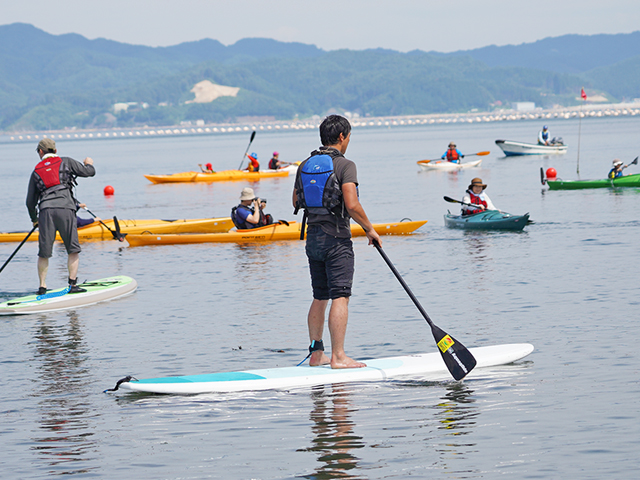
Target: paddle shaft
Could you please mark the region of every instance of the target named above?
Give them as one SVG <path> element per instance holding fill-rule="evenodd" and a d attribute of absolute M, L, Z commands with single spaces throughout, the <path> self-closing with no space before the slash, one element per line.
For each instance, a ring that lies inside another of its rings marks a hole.
<path fill-rule="evenodd" d="M 480 208 L 483 206 L 481 205 L 472 204 L 468 203 L 453 199 L 447 196 L 444 196 L 445 201 L 449 202 L 450 203 L 458 203 L 463 205 L 470 206 L 476 208 Z"/>
<path fill-rule="evenodd" d="M 424 309 L 381 247 L 379 243 L 374 240 L 374 245 L 403 287 L 429 325 L 434 339 L 439 350 L 442 358 L 448 370 L 455 380 L 460 380 L 466 376 L 476 365 L 476 360 L 467 348 L 433 323 Z"/>
<path fill-rule="evenodd" d="M 383 258 L 393 273 L 405 290 L 427 322 L 431 327 L 435 327 L 432 321 L 420 303 L 395 267 L 390 260 L 377 241 L 374 241 L 374 245 Z"/>
<path fill-rule="evenodd" d="M 251 134 L 249 143 L 246 149 L 240 164 L 238 168 L 238 170 L 240 170 L 244 161 L 244 158 L 247 156 L 247 152 L 249 151 L 250 146 L 254 139 L 256 134 L 256 133 L 255 129 Z"/>
<path fill-rule="evenodd" d="M 111 232 L 115 240 L 123 241 L 123 239 L 122 234 L 119 234 L 106 225 L 102 220 L 99 220 L 100 223 Z M 98 219 L 98 217 L 86 207 L 81 207 L 85 210 L 91 215 L 95 218 Z"/>
<path fill-rule="evenodd" d="M 0 269 L 0 273 L 6 266 L 12 259 L 28 239 L 35 230 L 37 227 L 37 223 L 26 236 L 11 255 L 6 261 Z"/>

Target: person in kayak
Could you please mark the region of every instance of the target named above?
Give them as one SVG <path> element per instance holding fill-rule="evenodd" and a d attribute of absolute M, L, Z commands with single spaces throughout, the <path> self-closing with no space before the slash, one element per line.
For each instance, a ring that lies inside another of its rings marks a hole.
<path fill-rule="evenodd" d="M 324 119 L 319 128 L 322 146 L 312 152 L 309 158 L 303 162 L 298 169 L 292 199 L 296 214 L 302 207 L 308 219 L 306 254 L 308 258 L 313 296 L 307 319 L 310 342 L 309 361 L 311 366 L 330 364 L 332 368 L 359 368 L 367 366 L 346 356 L 344 346 L 348 316 L 348 307 L 353 280 L 355 260 L 351 238 L 350 219 L 354 220 L 364 229 L 370 245 L 381 242 L 379 235 L 374 229 L 359 201 L 356 164 L 344 157 L 351 138 L 351 126 L 346 118 L 336 115 L 330 115 Z M 322 341 L 326 310 L 330 300 L 328 326 L 331 338 L 331 359 L 325 355 Z M 328 175 L 317 175 L 312 172 L 327 168 L 332 172 Z M 334 201 L 328 208 L 329 197 Z M 321 206 L 315 205 L 320 200 Z"/>
<path fill-rule="evenodd" d="M 247 168 L 248 172 L 258 172 L 260 167 L 260 165 L 258 161 L 258 157 L 257 153 L 254 152 L 247 156 L 250 162 Z"/>
<path fill-rule="evenodd" d="M 618 178 L 624 176 L 622 171 L 630 165 L 624 165 L 623 162 L 618 159 L 614 159 L 612 163 L 613 164 L 613 168 L 609 171 L 608 176 L 609 180 L 610 179 Z"/>
<path fill-rule="evenodd" d="M 550 134 L 546 125 L 544 125 L 542 130 L 539 132 L 538 137 L 538 144 L 541 145 L 550 145 L 551 141 Z"/>
<path fill-rule="evenodd" d="M 276 150 L 275 152 L 274 150 L 272 158 L 270 160 L 268 165 L 269 169 L 276 170 L 282 167 L 282 165 L 280 161 L 279 160 L 279 154 Z"/>
<path fill-rule="evenodd" d="M 266 206 L 266 199 L 261 199 L 256 197 L 253 189 L 247 187 L 242 190 L 240 197 L 240 204 L 232 208 L 231 217 L 234 224 L 238 229 L 249 229 L 256 228 L 272 224 L 273 222 L 272 216 L 263 212 L 263 210 Z"/>
<path fill-rule="evenodd" d="M 200 168 L 203 173 L 215 173 L 215 172 L 212 167 L 212 165 L 211 163 L 207 163 L 204 165 L 204 169 L 202 164 L 198 164 Z"/>
<path fill-rule="evenodd" d="M 76 224 L 78 228 L 90 225 L 101 220 L 99 217 L 91 218 L 87 218 L 85 219 L 76 214 Z M 81 203 L 77 203 L 76 206 L 76 211 L 77 213 L 78 212 L 80 208 L 86 208 L 86 204 Z"/>
<path fill-rule="evenodd" d="M 462 205 L 462 215 L 470 215 L 487 210 L 498 210 L 493 204 L 488 195 L 484 191 L 487 187 L 480 178 L 473 178 L 463 198 L 462 202 L 473 205 L 474 206 Z"/>
<path fill-rule="evenodd" d="M 465 157 L 456 147 L 456 145 L 454 142 L 450 142 L 447 151 L 443 154 L 441 158 L 446 160 L 452 163 L 460 163 L 460 159 Z"/>
<path fill-rule="evenodd" d="M 87 291 L 77 286 L 80 246 L 77 233 L 76 202 L 72 192 L 76 177 L 91 177 L 96 174 L 92 159 L 88 157 L 81 163 L 71 158 L 58 156 L 55 141 L 49 138 L 43 138 L 38 144 L 36 150 L 41 158 L 30 177 L 26 202 L 27 209 L 34 226 L 38 226 L 39 230 L 38 274 L 40 283 L 38 295 L 46 294 L 46 278 L 56 232 L 59 232 L 68 254 L 69 293 L 77 293 Z"/>

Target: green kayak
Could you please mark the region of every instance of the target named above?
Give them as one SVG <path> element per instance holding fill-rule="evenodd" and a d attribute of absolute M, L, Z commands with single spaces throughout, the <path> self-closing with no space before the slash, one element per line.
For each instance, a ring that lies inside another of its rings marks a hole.
<path fill-rule="evenodd" d="M 458 228 L 474 230 L 508 230 L 517 231 L 522 230 L 528 222 L 529 217 L 528 213 L 517 216 L 495 210 L 481 212 L 476 214 L 463 216 L 459 215 L 454 215 L 449 212 L 444 216 L 446 226 L 452 228 Z"/>
<path fill-rule="evenodd" d="M 602 188 L 613 187 L 611 188 L 626 187 L 640 187 L 640 174 L 634 174 L 612 179 L 582 180 L 566 180 L 558 179 L 554 180 L 550 179 L 546 179 L 546 183 L 549 187 L 550 190 L 564 190 L 581 189 Z"/>

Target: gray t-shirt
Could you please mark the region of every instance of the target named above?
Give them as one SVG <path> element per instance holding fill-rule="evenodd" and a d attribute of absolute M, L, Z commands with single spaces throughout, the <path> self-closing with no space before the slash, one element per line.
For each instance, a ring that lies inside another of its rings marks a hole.
<path fill-rule="evenodd" d="M 343 202 L 342 207 L 343 217 L 337 216 L 330 214 L 309 214 L 307 221 L 308 225 L 319 225 L 326 234 L 341 238 L 351 238 L 350 221 L 350 217 Z M 342 154 L 335 155 L 336 149 L 321 146 L 318 150 L 311 152 L 311 156 L 323 154 L 327 154 L 327 150 L 333 150 L 333 163 L 335 176 L 340 186 L 346 183 L 353 183 L 358 187 L 357 174 L 357 169 L 354 162 L 345 158 Z M 307 158 L 299 167 L 297 173 L 298 178 L 303 166 Z"/>

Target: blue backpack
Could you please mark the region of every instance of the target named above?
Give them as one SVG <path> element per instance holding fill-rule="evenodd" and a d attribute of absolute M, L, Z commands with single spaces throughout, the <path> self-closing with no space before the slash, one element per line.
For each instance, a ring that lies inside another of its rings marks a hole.
<path fill-rule="evenodd" d="M 301 209 L 305 210 L 302 222 L 301 239 L 304 237 L 306 218 L 309 213 L 316 214 L 329 214 L 339 217 L 344 217 L 344 207 L 342 199 L 342 190 L 335 175 L 332 155 L 328 154 L 313 155 L 300 167 L 300 173 L 296 180 L 295 188 L 298 201 L 294 213 L 295 215 Z"/>

